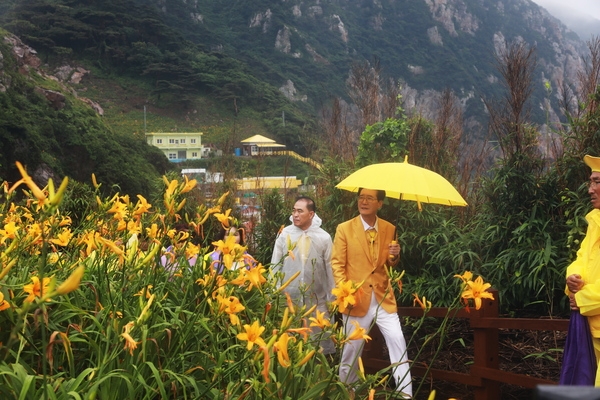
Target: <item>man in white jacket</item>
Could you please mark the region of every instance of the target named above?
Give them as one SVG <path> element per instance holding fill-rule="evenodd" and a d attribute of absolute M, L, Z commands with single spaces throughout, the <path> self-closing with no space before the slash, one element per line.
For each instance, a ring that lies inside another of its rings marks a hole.
<path fill-rule="evenodd" d="M 316 214 L 315 202 L 308 196 L 299 196 L 294 205 L 290 219 L 293 224 L 284 228 L 277 237 L 271 261 L 273 271 L 282 271 L 285 276 L 281 282 L 285 282 L 297 272 L 301 271 L 300 275 L 287 286 L 285 290 L 296 304 L 311 307 L 316 304 L 319 311 L 324 313 L 325 318 L 330 319 L 327 303 L 333 300 L 331 291 L 334 285 L 331 263 L 332 240 L 330 235 L 320 227 L 322 221 Z M 330 354 L 335 352 L 335 347 L 331 339 L 322 338 L 320 345 L 323 349 L 323 354 Z M 313 337 L 320 336 L 321 330 L 317 327 L 312 327 Z M 288 253 L 291 249 L 293 257 Z"/>

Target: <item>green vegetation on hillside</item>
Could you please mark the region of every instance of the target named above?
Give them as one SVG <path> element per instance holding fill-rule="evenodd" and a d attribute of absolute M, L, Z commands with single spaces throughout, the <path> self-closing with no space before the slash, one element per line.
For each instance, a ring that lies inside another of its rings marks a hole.
<path fill-rule="evenodd" d="M 152 182 L 171 167 L 159 149 L 147 145 L 144 138 L 113 133 L 110 128 L 87 104 L 65 91 L 64 107 L 53 107 L 40 91 L 60 89 L 55 81 L 43 78 L 33 72 L 26 76 L 18 73 L 10 47 L 2 41 L 0 47 L 3 57 L 3 80 L 7 90 L 0 93 L 0 175 L 9 181 L 17 181 L 16 160 L 33 169 L 46 166 L 60 177 L 67 175 L 82 182 L 90 182 L 92 172 L 109 189 L 127 193 L 147 193 L 151 192 Z M 0 35 L 7 36 L 7 32 L 1 30 Z"/>

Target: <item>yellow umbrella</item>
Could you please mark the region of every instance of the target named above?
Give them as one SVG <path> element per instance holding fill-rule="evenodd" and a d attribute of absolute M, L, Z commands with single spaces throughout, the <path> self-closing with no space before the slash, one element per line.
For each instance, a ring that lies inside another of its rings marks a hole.
<path fill-rule="evenodd" d="M 403 163 L 386 163 L 374 164 L 364 167 L 353 173 L 336 185 L 337 188 L 354 192 L 358 192 L 360 187 L 375 190 L 385 190 L 387 197 L 405 200 L 417 201 L 419 209 L 421 209 L 421 203 L 432 203 L 453 206 L 467 206 L 466 202 L 450 182 L 436 172 L 407 163 L 407 156 Z"/>

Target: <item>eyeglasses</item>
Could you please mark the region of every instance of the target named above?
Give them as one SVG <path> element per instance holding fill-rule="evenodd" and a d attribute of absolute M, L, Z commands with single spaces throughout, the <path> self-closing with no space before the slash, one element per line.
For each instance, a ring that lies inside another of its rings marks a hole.
<path fill-rule="evenodd" d="M 358 196 L 358 201 L 361 202 L 365 201 L 369 202 L 373 202 L 378 201 L 378 199 L 372 196 L 360 195 L 362 196 Z"/>
<path fill-rule="evenodd" d="M 587 187 L 592 189 L 596 189 L 596 186 L 600 184 L 600 180 L 591 180 L 587 182 Z"/>

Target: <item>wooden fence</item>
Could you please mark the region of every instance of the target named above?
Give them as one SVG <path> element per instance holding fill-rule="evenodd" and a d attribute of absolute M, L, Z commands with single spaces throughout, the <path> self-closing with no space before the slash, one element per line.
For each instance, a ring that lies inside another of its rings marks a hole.
<path fill-rule="evenodd" d="M 435 369 L 429 369 L 416 365 L 411 366 L 411 373 L 415 376 L 426 376 L 434 380 L 439 380 L 463 384 L 472 387 L 475 400 L 500 400 L 500 384 L 504 383 L 527 388 L 534 388 L 540 384 L 557 384 L 557 382 L 502 370 L 499 369 L 499 329 L 550 331 L 567 331 L 569 319 L 541 319 L 507 318 L 499 317 L 498 306 L 498 291 L 490 290 L 494 295 L 494 300 L 484 300 L 480 310 L 471 309 L 468 313 L 466 309 L 452 310 L 451 314 L 456 318 L 467 318 L 473 331 L 474 359 L 468 373 Z M 366 344 L 362 355 L 364 367 L 368 370 L 380 370 L 390 365 L 389 359 L 382 359 L 384 340 L 381 334 L 375 326 L 369 333 L 373 340 Z M 423 317 L 423 310 L 419 307 L 398 307 L 399 316 Z M 425 314 L 429 317 L 445 318 L 448 314 L 448 308 L 433 308 Z"/>

